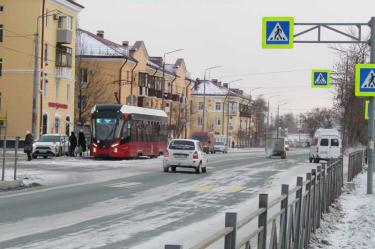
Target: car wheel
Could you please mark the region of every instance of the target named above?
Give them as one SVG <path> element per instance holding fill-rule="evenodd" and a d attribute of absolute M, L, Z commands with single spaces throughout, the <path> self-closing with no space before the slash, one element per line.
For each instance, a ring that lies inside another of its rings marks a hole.
<path fill-rule="evenodd" d="M 32 156 L 33 159 L 37 159 L 37 156 L 35 155 Z"/>
<path fill-rule="evenodd" d="M 62 150 L 62 148 L 60 146 L 58 156 L 61 157 L 63 155 Z"/>
<path fill-rule="evenodd" d="M 202 169 L 202 173 L 207 173 L 207 166 L 203 168 Z"/>
<path fill-rule="evenodd" d="M 166 172 L 170 171 L 169 170 L 168 166 L 167 168 L 163 167 L 163 171 Z"/>
<path fill-rule="evenodd" d="M 176 167 L 174 166 L 171 167 L 172 172 L 176 173 L 174 172 L 176 172 Z"/>
<path fill-rule="evenodd" d="M 200 164 L 195 168 L 195 173 L 200 174 L 202 162 L 198 163 Z"/>
<path fill-rule="evenodd" d="M 320 159 L 319 158 L 315 158 L 317 159 L 314 159 L 314 163 L 319 163 Z"/>
<path fill-rule="evenodd" d="M 43 156 L 44 159 L 47 159 L 49 157 L 47 156 Z"/>
<path fill-rule="evenodd" d="M 309 160 L 310 164 L 311 163 L 313 162 L 313 158 L 310 157 Z"/>

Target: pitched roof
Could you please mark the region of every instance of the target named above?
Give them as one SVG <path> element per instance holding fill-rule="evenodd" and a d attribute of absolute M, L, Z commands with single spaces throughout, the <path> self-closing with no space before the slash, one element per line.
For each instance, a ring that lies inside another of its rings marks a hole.
<path fill-rule="evenodd" d="M 78 48 L 77 55 L 96 56 L 112 56 L 110 57 L 116 56 L 124 58 L 125 57 L 129 58 L 129 48 L 116 43 L 94 34 L 86 30 L 78 29 L 78 33 L 81 44 Z"/>
<path fill-rule="evenodd" d="M 66 0 L 66 1 L 75 5 L 81 8 L 84 8 L 84 6 L 72 0 Z"/>
<path fill-rule="evenodd" d="M 205 95 L 218 96 L 228 96 L 244 98 L 248 98 L 246 95 L 242 94 L 242 95 L 235 92 L 225 87 L 216 85 L 211 81 L 206 80 L 205 82 L 203 81 L 193 88 L 192 93 L 192 95 L 203 95 L 205 91 Z M 205 88 L 204 90 L 204 86 L 205 84 Z"/>

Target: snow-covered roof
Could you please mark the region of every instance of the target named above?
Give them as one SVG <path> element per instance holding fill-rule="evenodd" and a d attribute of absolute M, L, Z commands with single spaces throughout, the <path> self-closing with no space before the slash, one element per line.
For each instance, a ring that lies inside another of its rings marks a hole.
<path fill-rule="evenodd" d="M 77 49 L 77 55 L 100 56 L 129 56 L 129 48 L 115 43 L 84 30 L 78 30 L 79 40 L 80 44 Z"/>
<path fill-rule="evenodd" d="M 164 111 L 156 109 L 144 108 L 135 106 L 123 105 L 120 110 L 122 113 L 135 114 L 149 115 L 163 117 L 168 117 L 166 113 Z"/>
<path fill-rule="evenodd" d="M 204 81 L 206 82 L 201 82 L 197 87 L 192 90 L 192 94 L 195 95 L 203 95 L 205 90 L 205 94 L 208 95 L 219 95 L 224 96 L 222 95 L 227 95 L 229 90 L 227 88 L 218 86 L 214 84 L 210 81 Z M 230 92 L 230 94 L 235 94 L 231 92 Z M 204 86 L 205 84 L 205 88 L 204 90 Z"/>

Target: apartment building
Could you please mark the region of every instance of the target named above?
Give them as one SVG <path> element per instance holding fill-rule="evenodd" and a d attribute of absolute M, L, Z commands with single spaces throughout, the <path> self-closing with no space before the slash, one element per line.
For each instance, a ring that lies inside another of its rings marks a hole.
<path fill-rule="evenodd" d="M 8 136 L 13 137 L 19 136 L 24 137 L 25 131 L 30 130 L 37 137 L 45 133 L 68 133 L 74 126 L 74 96 L 75 74 L 75 47 L 77 20 L 77 15 L 84 7 L 75 1 L 69 0 L 5 0 L 0 3 L 0 105 L 0 116 L 6 116 L 6 120 L 3 124 Z"/>

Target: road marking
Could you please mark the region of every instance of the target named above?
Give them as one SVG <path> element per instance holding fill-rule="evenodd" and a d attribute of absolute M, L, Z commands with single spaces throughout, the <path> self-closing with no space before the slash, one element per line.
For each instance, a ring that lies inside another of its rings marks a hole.
<path fill-rule="evenodd" d="M 108 185 L 105 185 L 105 187 L 121 188 L 131 188 L 141 184 L 143 183 L 137 182 L 119 182 L 121 183 L 116 183 Z"/>
<path fill-rule="evenodd" d="M 212 189 L 213 191 L 214 186 L 207 185 L 205 186 L 200 186 L 193 189 L 190 191 L 197 192 L 201 192 L 206 193 L 211 192 Z"/>
<path fill-rule="evenodd" d="M 237 186 L 229 186 L 231 187 L 227 187 L 224 191 L 224 192 L 229 193 L 234 193 L 239 192 L 245 189 L 245 187 Z"/>

